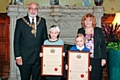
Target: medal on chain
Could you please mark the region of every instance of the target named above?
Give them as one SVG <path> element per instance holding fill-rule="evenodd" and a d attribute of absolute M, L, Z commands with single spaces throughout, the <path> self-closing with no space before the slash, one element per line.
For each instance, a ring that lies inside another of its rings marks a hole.
<path fill-rule="evenodd" d="M 24 22 L 30 26 L 31 27 L 32 27 L 31 33 L 34 35 L 35 35 L 37 31 L 36 32 L 35 25 L 35 24 L 31 24 L 24 18 L 22 18 Z M 36 28 L 40 22 L 41 18 L 39 16 L 39 19 L 37 23 L 36 22 Z"/>

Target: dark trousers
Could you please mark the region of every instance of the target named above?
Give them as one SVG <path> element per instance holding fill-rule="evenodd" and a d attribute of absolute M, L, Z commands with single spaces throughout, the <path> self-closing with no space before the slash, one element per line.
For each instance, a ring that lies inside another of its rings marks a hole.
<path fill-rule="evenodd" d="M 54 77 L 50 76 L 51 77 L 46 77 L 47 80 L 61 80 L 61 77 L 57 76 Z"/>
<path fill-rule="evenodd" d="M 23 63 L 23 65 L 19 66 L 18 66 L 20 71 L 21 79 L 22 80 L 30 80 L 31 77 L 32 79 L 33 80 L 42 80 L 40 76 L 40 63 L 36 61 L 37 62 L 35 62 L 32 64 L 27 64 Z"/>
<path fill-rule="evenodd" d="M 102 75 L 103 67 L 101 65 L 101 59 L 92 59 L 91 58 L 90 63 L 92 66 L 92 71 L 90 73 L 90 80 L 102 80 Z"/>

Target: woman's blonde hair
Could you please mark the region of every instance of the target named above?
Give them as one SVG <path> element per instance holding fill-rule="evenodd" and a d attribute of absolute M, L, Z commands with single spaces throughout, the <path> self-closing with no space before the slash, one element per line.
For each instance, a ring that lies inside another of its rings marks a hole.
<path fill-rule="evenodd" d="M 85 20 L 88 18 L 90 18 L 92 21 L 92 27 L 94 28 L 96 25 L 96 19 L 94 15 L 90 13 L 89 13 L 85 15 L 84 15 L 81 20 L 81 24 L 83 28 L 86 28 L 85 24 Z"/>

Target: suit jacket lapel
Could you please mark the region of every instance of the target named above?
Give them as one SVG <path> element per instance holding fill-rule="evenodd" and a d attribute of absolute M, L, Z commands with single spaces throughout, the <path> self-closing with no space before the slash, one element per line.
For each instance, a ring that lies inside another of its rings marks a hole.
<path fill-rule="evenodd" d="M 28 16 L 28 15 L 24 17 L 30 24 L 30 20 Z"/>
<path fill-rule="evenodd" d="M 30 24 L 30 20 L 28 16 L 28 15 L 24 17 Z M 38 22 L 39 18 L 39 16 L 36 16 L 36 22 Z"/>
<path fill-rule="evenodd" d="M 38 22 L 39 18 L 40 17 L 36 16 L 36 22 Z"/>
<path fill-rule="evenodd" d="M 98 42 L 95 41 L 99 39 L 97 39 L 98 33 L 95 27 L 94 29 L 94 47 L 98 45 L 99 44 L 95 44 Z"/>

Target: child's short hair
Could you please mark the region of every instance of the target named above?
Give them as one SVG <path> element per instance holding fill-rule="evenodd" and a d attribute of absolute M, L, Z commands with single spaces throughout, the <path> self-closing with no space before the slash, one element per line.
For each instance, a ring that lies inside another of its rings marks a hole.
<path fill-rule="evenodd" d="M 85 42 L 85 38 L 83 34 L 82 33 L 78 33 L 75 39 L 79 37 L 83 38 Z"/>
<path fill-rule="evenodd" d="M 50 31 L 53 29 L 57 30 L 59 33 L 59 35 L 57 37 L 58 39 L 60 35 L 60 28 L 56 25 L 52 25 L 49 30 Z M 49 38 L 51 38 L 50 34 L 49 33 Z"/>
<path fill-rule="evenodd" d="M 58 30 L 56 31 L 60 32 L 60 28 L 56 25 L 52 25 L 50 28 L 50 32 L 52 29 Z"/>

